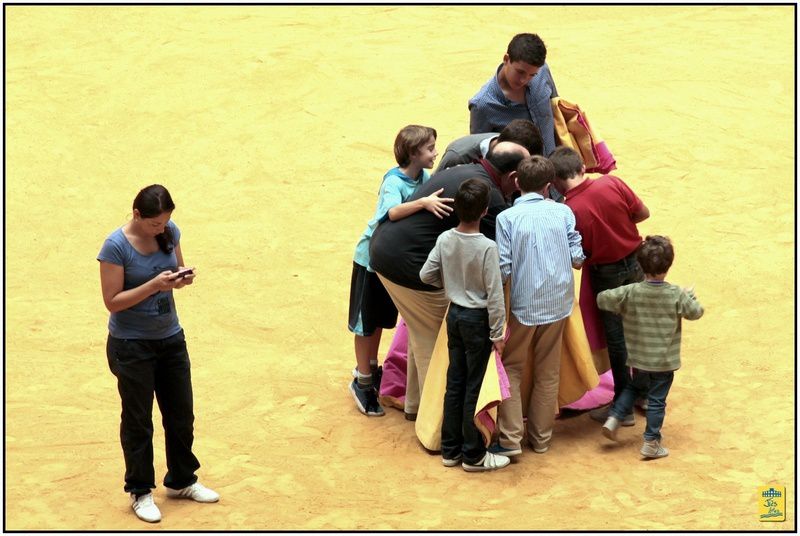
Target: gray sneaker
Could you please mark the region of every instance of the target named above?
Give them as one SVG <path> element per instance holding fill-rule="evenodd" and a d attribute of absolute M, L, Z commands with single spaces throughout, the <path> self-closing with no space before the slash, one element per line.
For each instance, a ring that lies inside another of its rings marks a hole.
<path fill-rule="evenodd" d="M 608 419 L 609 415 L 610 406 L 604 406 L 599 408 L 589 411 L 589 415 L 591 419 L 601 423 L 605 423 Z M 635 425 L 635 418 L 633 413 L 631 413 L 620 421 L 621 426 L 631 427 Z"/>
<path fill-rule="evenodd" d="M 620 425 L 620 421 L 615 417 L 609 415 L 601 430 L 604 436 L 609 439 L 613 441 L 617 441 L 617 437 L 618 429 Z"/>
<path fill-rule="evenodd" d="M 377 395 L 377 391 L 371 386 L 367 388 L 361 388 L 355 378 L 350 384 L 349 389 L 356 403 L 357 407 L 362 414 L 369 416 L 385 416 L 384 410 L 378 401 Z"/>
<path fill-rule="evenodd" d="M 463 456 L 460 454 L 453 458 L 447 458 L 443 457 L 442 460 L 442 464 L 446 467 L 453 467 L 457 465 L 462 462 Z"/>
<path fill-rule="evenodd" d="M 502 446 L 498 443 L 494 443 L 489 446 L 487 450 L 493 454 L 499 454 L 510 458 L 511 457 L 523 454 L 522 453 L 522 449 L 518 447 L 516 448 L 507 448 Z"/>
<path fill-rule="evenodd" d="M 655 440 L 649 441 L 645 440 L 643 445 L 640 451 L 641 455 L 647 458 L 660 458 L 668 456 L 669 452 L 666 448 L 661 445 L 659 440 Z"/>

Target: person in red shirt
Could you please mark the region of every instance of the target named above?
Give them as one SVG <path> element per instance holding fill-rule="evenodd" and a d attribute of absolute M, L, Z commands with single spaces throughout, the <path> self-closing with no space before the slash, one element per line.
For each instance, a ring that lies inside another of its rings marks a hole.
<path fill-rule="evenodd" d="M 562 146 L 557 148 L 550 157 L 556 172 L 555 188 L 566 197 L 565 202 L 574 212 L 576 220 L 576 228 L 582 237 L 582 244 L 586 258 L 584 268 L 588 273 L 594 296 L 603 291 L 644 280 L 644 275 L 635 255 L 643 240 L 636 225 L 650 216 L 649 210 L 637 195 L 620 179 L 611 175 L 604 175 L 596 179 L 584 177 L 585 167 L 579 153 L 568 147 Z M 601 310 L 600 315 L 603 325 L 614 383 L 614 402 L 618 398 L 631 378 L 630 371 L 626 365 L 627 353 L 621 315 Z M 607 406 L 590 412 L 590 417 L 599 422 L 605 422 L 609 410 Z M 634 418 L 632 413 L 621 420 L 622 425 L 633 426 Z"/>

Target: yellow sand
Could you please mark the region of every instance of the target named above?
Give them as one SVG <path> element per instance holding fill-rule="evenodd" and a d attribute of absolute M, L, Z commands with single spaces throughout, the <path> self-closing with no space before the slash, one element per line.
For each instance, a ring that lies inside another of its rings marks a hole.
<path fill-rule="evenodd" d="M 118 439 L 119 400 L 105 357 L 106 320 L 95 257 L 106 235 L 125 222 L 137 190 L 158 181 L 173 193 L 186 262 L 197 267 L 197 283 L 176 295 L 192 358 L 200 478 L 223 495 L 216 506 L 167 500 L 160 485 L 155 494 L 165 516 L 159 529 L 456 529 L 795 530 L 795 512 L 790 509 L 785 523 L 758 522 L 757 486 L 786 485 L 791 507 L 795 493 L 794 380 L 794 8 L 790 6 L 446 7 L 42 7 L 6 6 L 6 438 L 6 529 L 130 530 L 152 528 L 134 517 L 122 489 L 123 461 Z M 557 422 L 552 449 L 544 456 L 527 451 L 509 470 L 477 476 L 444 467 L 417 444 L 412 424 L 394 409 L 382 420 L 358 415 L 346 387 L 354 359 L 346 318 L 353 247 L 373 209 L 381 176 L 393 163 L 391 147 L 396 131 L 412 122 L 436 127 L 440 148 L 468 131 L 467 99 L 490 77 L 514 32 L 541 33 L 560 95 L 581 105 L 618 160 L 617 174 L 632 186 L 653 212 L 640 231 L 670 235 L 678 252 L 670 281 L 695 286 L 707 313 L 698 323 L 684 323 L 683 368 L 676 377 L 663 430 L 670 457 L 645 463 L 638 456 L 644 420 L 621 432 L 622 446 L 609 447 L 587 415 Z M 157 482 L 164 476 L 163 432 L 156 431 Z"/>

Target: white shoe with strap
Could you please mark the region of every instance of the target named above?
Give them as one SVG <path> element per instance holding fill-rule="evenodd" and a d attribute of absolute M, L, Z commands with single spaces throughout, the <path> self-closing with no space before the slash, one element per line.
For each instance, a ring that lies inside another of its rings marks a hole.
<path fill-rule="evenodd" d="M 161 519 L 161 512 L 154 502 L 154 499 L 152 493 L 147 493 L 137 498 L 135 494 L 131 494 L 132 504 L 132 509 L 139 519 L 152 523 L 159 522 Z"/>
<path fill-rule="evenodd" d="M 220 497 L 218 493 L 204 486 L 198 482 L 195 482 L 194 484 L 178 490 L 166 488 L 166 495 L 171 498 L 179 498 L 190 499 L 198 502 L 207 503 L 211 503 L 219 501 Z"/>

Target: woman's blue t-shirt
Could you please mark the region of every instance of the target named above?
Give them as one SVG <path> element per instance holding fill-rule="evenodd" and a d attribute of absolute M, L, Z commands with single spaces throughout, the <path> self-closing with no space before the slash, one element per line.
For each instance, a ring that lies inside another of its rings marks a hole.
<path fill-rule="evenodd" d="M 167 338 L 178 333 L 181 329 L 178 319 L 172 290 L 160 291 L 129 308 L 110 315 L 108 326 L 110 334 L 114 337 L 124 339 L 140 339 L 155 340 Z M 160 250 L 148 255 L 144 255 L 135 250 L 119 227 L 106 239 L 98 255 L 96 260 L 124 266 L 124 290 L 135 288 L 147 282 L 165 270 L 176 270 L 177 260 L 174 250 L 167 254 Z M 167 225 L 172 231 L 175 246 L 179 245 L 180 233 L 178 227 L 170 220 Z"/>

